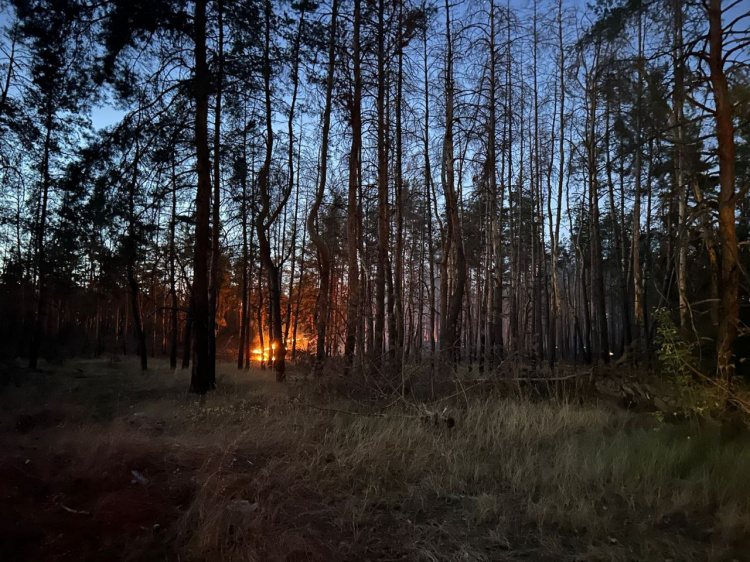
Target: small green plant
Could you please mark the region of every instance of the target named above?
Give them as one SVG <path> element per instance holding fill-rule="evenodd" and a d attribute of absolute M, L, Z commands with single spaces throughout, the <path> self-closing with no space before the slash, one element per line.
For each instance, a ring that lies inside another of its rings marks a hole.
<path fill-rule="evenodd" d="M 673 378 L 681 388 L 690 386 L 692 382 L 692 374 L 695 370 L 695 361 L 693 353 L 694 345 L 684 340 L 674 322 L 668 309 L 663 307 L 654 310 L 654 318 L 657 323 L 657 331 L 656 342 L 658 346 L 657 355 L 664 371 Z"/>
<path fill-rule="evenodd" d="M 694 352 L 695 344 L 686 341 L 675 324 L 669 310 L 665 308 L 659 308 L 654 311 L 654 317 L 657 323 L 657 355 L 663 372 L 672 379 L 678 393 L 680 405 L 674 413 L 676 416 L 678 411 L 683 415 L 690 417 L 702 417 L 710 412 L 719 405 L 714 403 L 710 390 L 697 382 L 694 376 L 699 373 L 697 362 Z"/>

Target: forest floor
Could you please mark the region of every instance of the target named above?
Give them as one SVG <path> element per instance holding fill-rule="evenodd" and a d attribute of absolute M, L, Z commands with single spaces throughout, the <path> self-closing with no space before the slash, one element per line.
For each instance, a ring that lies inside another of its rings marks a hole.
<path fill-rule="evenodd" d="M 219 367 L 218 388 L 204 401 L 186 392 L 189 375 L 184 371 L 171 372 L 157 359 L 148 374 L 140 374 L 134 361 L 103 360 L 70 361 L 31 373 L 15 364 L 2 366 L 13 380 L 0 393 L 0 560 L 237 560 L 282 561 L 406 560 L 429 561 L 575 560 L 750 561 L 750 438 L 742 432 L 727 432 L 710 423 L 668 423 L 657 416 L 621 410 L 605 402 L 506 398 L 496 391 L 470 393 L 428 405 L 400 401 L 387 407 L 366 405 L 292 376 L 286 384 L 275 383 L 271 371 L 238 371 L 229 364 Z M 422 414 L 447 408 L 455 425 Z"/>

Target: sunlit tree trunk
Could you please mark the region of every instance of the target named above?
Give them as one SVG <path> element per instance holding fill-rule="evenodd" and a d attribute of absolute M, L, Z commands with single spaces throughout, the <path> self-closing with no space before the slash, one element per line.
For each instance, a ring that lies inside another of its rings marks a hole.
<path fill-rule="evenodd" d="M 721 296 L 717 346 L 717 373 L 728 385 L 734 372 L 733 345 L 738 332 L 740 268 L 736 230 L 736 222 L 735 209 L 737 197 L 735 190 L 735 168 L 733 110 L 730 98 L 727 79 L 724 69 L 724 30 L 722 26 L 722 0 L 709 0 L 707 7 L 709 26 L 709 55 L 708 59 L 715 109 L 714 116 L 716 124 L 717 149 L 719 162 L 719 177 L 720 189 L 718 197 L 719 235 L 721 250 L 721 267 L 719 279 Z"/>

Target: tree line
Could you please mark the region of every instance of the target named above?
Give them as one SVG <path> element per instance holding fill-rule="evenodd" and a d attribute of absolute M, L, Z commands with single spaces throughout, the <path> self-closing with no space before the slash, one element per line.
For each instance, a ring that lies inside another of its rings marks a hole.
<path fill-rule="evenodd" d="M 649 365 L 654 353 L 657 309 L 666 309 L 704 367 L 728 384 L 746 352 L 750 211 L 750 31 L 750 15 L 741 2 L 670 0 L 600 0 L 584 9 L 566 0 L 502 1 L 330 0 L 326 2 L 271 0 L 9 0 L 1 3 L 4 25 L 0 66 L 0 229 L 3 349 L 37 369 L 39 358 L 71 353 L 136 352 L 145 371 L 150 356 L 167 355 L 172 368 L 192 366 L 191 390 L 203 394 L 216 385 L 216 357 L 273 368 L 282 382 L 288 360 L 309 354 L 319 375 L 333 355 L 343 372 L 368 372 L 393 385 L 407 384 L 406 365 L 425 364 L 442 369 L 469 363 L 481 373 L 515 361 L 553 370 L 557 364 L 627 361 Z M 96 127 L 103 115 L 115 122 Z"/>

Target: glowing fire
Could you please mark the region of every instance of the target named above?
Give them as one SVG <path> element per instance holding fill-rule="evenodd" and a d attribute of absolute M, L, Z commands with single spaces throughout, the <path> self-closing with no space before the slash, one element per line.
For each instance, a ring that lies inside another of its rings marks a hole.
<path fill-rule="evenodd" d="M 265 349 L 257 348 L 252 350 L 252 353 L 255 359 L 260 362 L 269 360 L 274 361 L 276 356 L 272 354 L 272 349 L 276 349 L 275 348 L 275 344 L 270 348 L 266 347 Z"/>
<path fill-rule="evenodd" d="M 253 359 L 259 362 L 276 361 L 275 351 L 278 345 L 274 342 L 268 347 L 263 347 L 265 348 L 258 347 L 252 350 Z M 307 343 L 306 339 L 302 338 L 296 339 L 297 347 L 301 349 L 303 345 L 306 347 Z M 287 346 L 291 345 L 296 341 L 290 338 L 287 342 Z"/>

